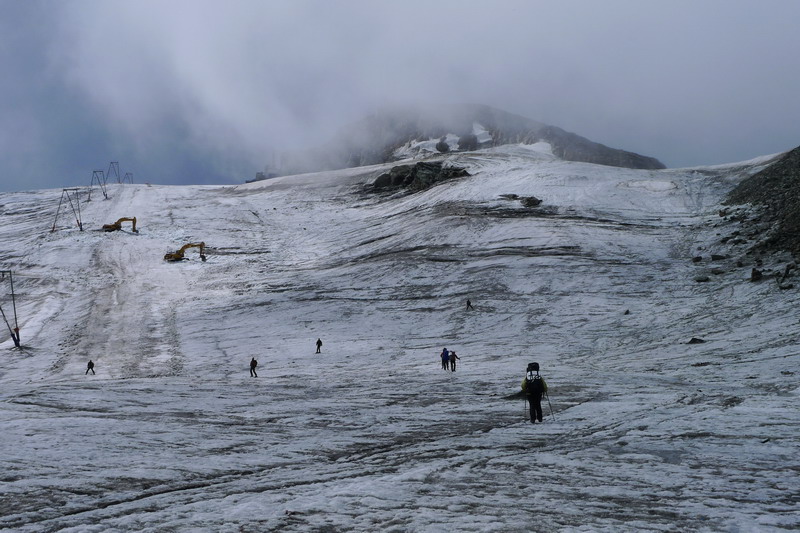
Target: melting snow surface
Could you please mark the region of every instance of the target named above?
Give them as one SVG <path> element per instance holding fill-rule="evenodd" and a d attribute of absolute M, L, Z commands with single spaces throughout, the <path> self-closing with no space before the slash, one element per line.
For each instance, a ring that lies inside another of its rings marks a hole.
<path fill-rule="evenodd" d="M 64 214 L 50 233 L 61 190 L 0 193 L 0 266 L 12 271 L 23 349 L 1 335 L 0 528 L 10 531 L 452 531 L 475 532 L 586 531 L 780 531 L 800 529 L 797 288 L 780 291 L 774 281 L 748 282 L 753 257 L 719 239 L 737 228 L 717 215 L 721 198 L 753 165 L 734 170 L 631 170 L 560 161 L 541 148 L 511 146 L 445 157 L 473 174 L 412 195 L 371 195 L 364 187 L 389 165 L 269 180 L 235 187 L 110 185 L 108 201 L 96 193 L 81 208 L 85 232 Z M 550 387 L 545 423 L 532 425 L 517 393 L 527 363 L 538 361 Z M 206 263 L 190 248 L 183 263 L 164 263 L 164 254 L 196 240 L 206 242 Z M 98 231 L 103 224 L 136 215 L 140 233 Z M 441 371 L 438 354 L 446 346 L 462 357 L 456 372 Z M 531 210 L 503 195 L 540 197 L 544 204 Z M 787 258 L 767 255 L 763 269 L 781 269 Z M 0 304 L 9 317 L 9 286 L 4 284 Z M 248 375 L 250 357 L 258 359 L 258 379 Z M 707 284 L 693 281 L 716 267 Z M 316 338 L 324 340 L 321 354 L 314 354 Z M 89 358 L 97 373 L 84 375 Z M 711 252 L 729 257 L 711 262 Z"/>

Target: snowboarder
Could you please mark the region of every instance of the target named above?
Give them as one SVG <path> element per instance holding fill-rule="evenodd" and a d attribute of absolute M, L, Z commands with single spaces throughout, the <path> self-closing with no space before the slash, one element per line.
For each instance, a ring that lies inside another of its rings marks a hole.
<path fill-rule="evenodd" d="M 539 374 L 539 364 L 535 362 L 528 364 L 526 376 L 522 382 L 521 387 L 526 396 L 530 406 L 530 417 L 532 424 L 538 420 L 541 424 L 543 417 L 541 403 L 542 395 L 547 392 L 547 385 L 545 381 Z"/>
<path fill-rule="evenodd" d="M 258 364 L 257 359 L 256 361 L 254 357 L 251 359 L 250 366 L 250 373 L 251 377 L 258 377 L 256 372 L 256 368 Z"/>
<path fill-rule="evenodd" d="M 442 369 L 444 370 L 448 370 L 449 368 L 449 353 L 446 347 L 445 347 L 441 353 Z"/>
<path fill-rule="evenodd" d="M 450 364 L 450 369 L 453 373 L 456 369 L 456 360 L 460 359 L 461 358 L 457 356 L 455 351 L 451 351 L 449 354 Z"/>
<path fill-rule="evenodd" d="M 316 342 L 316 352 L 317 354 L 321 353 L 322 342 L 320 338 L 318 338 Z"/>
<path fill-rule="evenodd" d="M 94 376 L 95 375 L 94 366 L 94 364 L 92 360 L 90 360 L 87 365 L 87 369 L 85 373 L 87 376 L 90 370 Z"/>
<path fill-rule="evenodd" d="M 474 310 L 474 308 L 471 303 L 470 299 L 467 299 L 466 302 L 466 310 Z"/>

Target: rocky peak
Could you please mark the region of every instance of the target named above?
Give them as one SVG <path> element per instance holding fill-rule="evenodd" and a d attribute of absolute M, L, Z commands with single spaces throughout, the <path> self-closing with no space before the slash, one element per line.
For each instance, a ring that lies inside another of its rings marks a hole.
<path fill-rule="evenodd" d="M 369 116 L 344 128 L 325 146 L 289 155 L 285 162 L 284 174 L 288 174 L 353 167 L 396 161 L 398 149 L 414 141 L 432 140 L 434 144 L 448 135 L 455 136 L 459 139 L 456 150 L 466 151 L 506 144 L 546 142 L 552 146 L 553 152 L 560 159 L 629 168 L 661 169 L 666 167 L 657 159 L 622 150 L 611 148 L 553 126 L 487 106 L 462 104 L 415 109 L 390 109 Z M 489 135 L 476 137 L 474 127 L 479 124 Z"/>

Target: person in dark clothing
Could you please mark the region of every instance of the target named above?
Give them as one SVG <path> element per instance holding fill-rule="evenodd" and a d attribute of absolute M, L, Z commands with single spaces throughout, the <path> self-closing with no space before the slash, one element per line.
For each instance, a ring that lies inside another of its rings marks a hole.
<path fill-rule="evenodd" d="M 470 300 L 468 299 L 467 298 L 466 305 L 466 310 L 474 310 L 474 308 L 472 305 Z"/>
<path fill-rule="evenodd" d="M 250 366 L 250 373 L 251 377 L 258 377 L 258 376 L 256 372 L 256 368 L 258 364 L 254 357 L 251 359 Z"/>
<path fill-rule="evenodd" d="M 317 354 L 321 353 L 322 342 L 320 338 L 318 338 L 316 342 L 316 352 Z"/>
<path fill-rule="evenodd" d="M 453 373 L 456 369 L 456 360 L 460 359 L 461 358 L 456 355 L 456 352 L 452 351 L 449 353 L 450 365 L 450 369 Z"/>
<path fill-rule="evenodd" d="M 444 370 L 448 370 L 449 368 L 449 351 L 445 348 L 444 348 L 441 354 L 442 368 Z"/>
<path fill-rule="evenodd" d="M 526 376 L 522 382 L 521 387 L 526 396 L 530 406 L 530 417 L 532 424 L 538 420 L 541 424 L 543 420 L 543 416 L 541 404 L 542 395 L 547 392 L 547 385 L 545 381 L 539 374 L 539 363 L 530 363 L 527 368 Z"/>
<path fill-rule="evenodd" d="M 85 375 L 86 375 L 91 371 L 94 376 L 95 373 L 94 368 L 94 364 L 92 360 L 90 360 L 87 365 L 87 371 L 86 369 Z"/>

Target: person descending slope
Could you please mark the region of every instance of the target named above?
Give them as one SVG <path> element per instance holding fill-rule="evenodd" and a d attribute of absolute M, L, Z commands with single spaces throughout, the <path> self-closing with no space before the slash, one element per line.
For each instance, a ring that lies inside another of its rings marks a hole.
<path fill-rule="evenodd" d="M 251 359 L 250 366 L 250 373 L 251 377 L 258 377 L 256 372 L 256 368 L 258 364 L 257 359 L 256 361 L 254 357 Z"/>
<path fill-rule="evenodd" d="M 94 364 L 92 360 L 90 360 L 87 365 L 87 371 L 86 369 L 85 375 L 86 375 L 91 371 L 94 376 L 95 373 L 94 368 Z"/>
<path fill-rule="evenodd" d="M 547 392 L 547 385 L 545 381 L 539 374 L 539 364 L 534 362 L 528 365 L 525 379 L 522 380 L 521 388 L 525 393 L 530 406 L 530 417 L 532 424 L 538 420 L 541 423 L 543 419 L 541 403 L 542 395 Z"/>
<path fill-rule="evenodd" d="M 449 352 L 446 347 L 445 347 L 441 353 L 441 359 L 442 369 L 445 370 L 449 370 Z"/>

